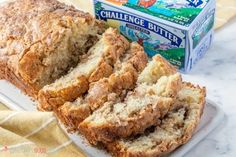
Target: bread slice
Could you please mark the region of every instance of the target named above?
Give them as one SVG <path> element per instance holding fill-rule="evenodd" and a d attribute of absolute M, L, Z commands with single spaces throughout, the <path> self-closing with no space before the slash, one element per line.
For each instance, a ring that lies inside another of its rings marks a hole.
<path fill-rule="evenodd" d="M 77 65 L 80 55 L 87 52 L 87 51 L 98 39 L 98 35 L 105 31 L 105 25 L 101 22 L 97 20 L 87 13 L 77 10 L 73 6 L 68 6 L 55 0 L 14 0 L 9 2 L 5 3 L 0 6 L 0 17 L 1 21 L 0 26 L 0 79 L 6 79 L 18 87 L 27 94 L 35 98 L 37 98 L 38 91 L 44 86 L 53 82 L 64 74 L 66 74 L 69 69 Z"/>
<path fill-rule="evenodd" d="M 68 102 L 61 106 L 57 112 L 57 115 L 70 131 L 74 131 L 78 128 L 78 124 L 87 117 L 95 110 L 100 107 L 106 102 L 111 100 L 116 101 L 120 100 L 128 91 L 134 88 L 137 80 L 138 74 L 143 70 L 146 65 L 148 60 L 146 54 L 143 49 L 139 44 L 135 43 L 131 43 L 130 49 L 122 56 L 121 60 L 118 60 L 114 67 L 114 73 L 108 78 L 104 78 L 92 84 L 88 92 L 84 98 L 80 97 L 74 102 Z"/>
<path fill-rule="evenodd" d="M 39 101 L 39 108 L 48 111 L 55 109 L 62 105 L 68 101 L 74 101 L 78 97 L 85 93 L 88 89 L 91 82 L 98 81 L 100 78 L 107 77 L 113 72 L 113 66 L 119 58 L 126 50 L 129 46 L 129 42 L 121 35 L 120 35 L 116 29 L 109 28 L 102 36 L 100 40 L 90 49 L 87 55 L 83 57 L 77 66 L 66 75 L 57 80 L 53 83 L 44 87 L 39 93 L 38 99 Z"/>
<path fill-rule="evenodd" d="M 183 87 L 178 94 L 176 103 L 172 107 L 171 111 L 168 112 L 167 115 L 160 119 L 160 124 L 155 127 L 147 129 L 145 134 L 140 135 L 137 137 L 133 137 L 126 139 L 120 139 L 106 145 L 108 149 L 114 156 L 121 157 L 158 157 L 166 154 L 174 150 L 178 147 L 188 142 L 193 135 L 196 128 L 200 121 L 201 116 L 204 108 L 205 102 L 205 88 L 200 88 L 199 86 L 195 86 L 189 83 L 183 83 Z"/>
<path fill-rule="evenodd" d="M 139 77 L 137 82 L 140 83 L 144 83 L 151 84 L 156 83 L 156 82 L 159 78 L 163 76 L 167 76 L 175 74 L 177 72 L 175 67 L 173 66 L 165 59 L 160 55 L 159 56 L 158 54 L 153 57 L 153 61 L 148 63 L 148 65 L 147 66 Z"/>
<path fill-rule="evenodd" d="M 138 84 L 134 91 L 129 93 L 128 94 L 124 101 L 117 103 L 112 101 L 107 103 L 101 108 L 95 111 L 92 115 L 87 118 L 79 125 L 79 129 L 82 134 L 88 139 L 90 143 L 95 144 L 100 141 L 106 142 L 110 142 L 118 137 L 126 137 L 135 134 L 141 133 L 148 127 L 156 123 L 156 119 L 166 114 L 173 103 L 177 94 L 181 87 L 182 80 L 180 74 L 176 73 L 168 76 L 164 76 L 158 75 L 162 78 L 154 77 L 151 81 L 156 83 L 147 83 L 145 82 Z M 156 56 L 151 63 L 148 64 L 148 65 L 140 75 L 141 78 L 143 74 L 144 75 L 148 74 L 146 68 L 151 73 L 157 69 L 163 69 L 159 67 L 150 68 L 154 63 L 155 62 L 161 61 L 160 56 Z"/>

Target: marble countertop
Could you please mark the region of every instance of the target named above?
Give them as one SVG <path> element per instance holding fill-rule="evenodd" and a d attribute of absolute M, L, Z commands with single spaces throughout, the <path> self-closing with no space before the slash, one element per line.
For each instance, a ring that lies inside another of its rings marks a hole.
<path fill-rule="evenodd" d="M 226 115 L 225 121 L 221 125 L 202 141 L 193 149 L 189 153 L 184 156 L 187 157 L 197 157 L 201 156 L 206 157 L 236 157 L 236 17 L 228 25 L 221 29 L 215 32 L 215 35 L 212 47 L 210 49 L 204 57 L 204 58 L 200 60 L 190 73 L 184 75 L 185 80 L 188 80 L 201 85 L 206 86 L 207 90 L 207 98 L 217 103 L 222 108 Z"/>

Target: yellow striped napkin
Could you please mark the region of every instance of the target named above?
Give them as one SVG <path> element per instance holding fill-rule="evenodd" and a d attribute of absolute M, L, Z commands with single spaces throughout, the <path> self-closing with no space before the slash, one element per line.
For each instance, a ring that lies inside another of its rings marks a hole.
<path fill-rule="evenodd" d="M 236 0 L 217 0 L 216 7 L 216 18 L 215 29 L 218 29 L 225 25 L 225 24 L 236 16 Z"/>
<path fill-rule="evenodd" d="M 11 111 L 6 107 L 0 103 L 0 157 L 68 157 L 83 157 L 85 156 L 82 150 L 75 145 L 63 131 L 58 124 L 58 122 L 52 113 L 44 112 L 21 112 Z M 231 19 L 236 15 L 236 0 L 217 0 L 216 23 L 215 28 L 217 29 L 223 26 Z M 79 4 L 85 7 L 90 8 L 84 3 L 88 1 L 82 0 L 60 0 L 63 1 L 72 1 L 69 3 L 75 4 Z"/>
<path fill-rule="evenodd" d="M 67 157 L 65 156 L 74 157 L 85 157 L 83 151 L 76 147 L 76 146 L 67 136 L 60 127 L 57 120 L 52 113 L 48 112 L 24 112 L 11 111 L 7 109 L 4 105 L 0 104 L 0 157 L 62 157 Z"/>

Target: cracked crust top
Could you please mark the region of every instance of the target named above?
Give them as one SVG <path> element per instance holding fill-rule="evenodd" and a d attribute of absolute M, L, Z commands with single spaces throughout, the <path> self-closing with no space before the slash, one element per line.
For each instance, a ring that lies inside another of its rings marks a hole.
<path fill-rule="evenodd" d="M 86 50 L 96 39 L 97 34 L 101 34 L 104 30 L 104 24 L 95 19 L 87 13 L 77 10 L 73 6 L 68 6 L 55 0 L 14 0 L 0 5 L 0 17 L 1 21 L 0 26 L 0 64 L 5 66 L 0 66 L 0 78 L 8 80 L 23 90 L 28 94 L 36 98 L 38 90 L 47 84 L 52 82 L 65 73 L 78 62 L 78 54 Z M 82 47 L 82 45 L 88 45 L 86 46 Z"/>

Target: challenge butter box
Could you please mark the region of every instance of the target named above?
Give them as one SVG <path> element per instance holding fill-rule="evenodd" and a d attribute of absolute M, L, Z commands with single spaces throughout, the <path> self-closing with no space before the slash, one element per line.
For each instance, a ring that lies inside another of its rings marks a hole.
<path fill-rule="evenodd" d="M 96 17 L 107 22 L 110 26 L 118 28 L 122 34 L 132 41 L 136 41 L 144 47 L 149 56 L 152 56 L 158 53 L 163 56 L 182 71 L 186 72 L 190 70 L 195 63 L 202 57 L 210 46 L 212 41 L 215 10 L 215 0 L 94 0 L 94 8 Z"/>

